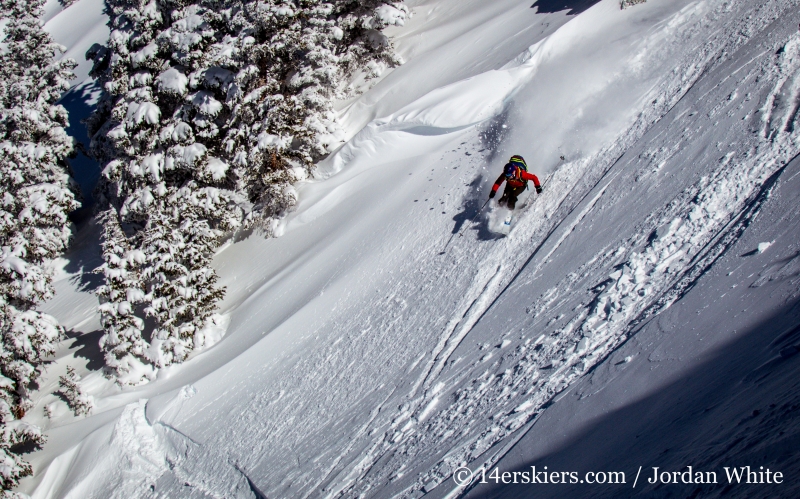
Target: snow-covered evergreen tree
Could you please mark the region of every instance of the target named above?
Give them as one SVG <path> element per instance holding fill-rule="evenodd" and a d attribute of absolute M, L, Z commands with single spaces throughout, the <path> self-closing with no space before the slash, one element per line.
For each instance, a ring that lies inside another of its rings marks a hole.
<path fill-rule="evenodd" d="M 293 184 L 307 175 L 314 161 L 324 156 L 342 138 L 333 113 L 333 99 L 349 96 L 348 78 L 359 69 L 376 74 L 384 67 L 399 63 L 381 29 L 390 24 L 402 24 L 408 11 L 403 5 L 374 0 L 324 2 L 316 0 L 290 2 L 205 0 L 191 4 L 172 0 L 110 0 L 112 30 L 107 47 L 95 46 L 86 55 L 94 60 L 94 73 L 106 91 L 89 123 L 92 154 L 104 165 L 98 196 L 106 211 L 106 243 L 104 247 L 106 284 L 100 290 L 105 335 L 103 343 L 110 366 L 123 378 L 141 360 L 160 366 L 183 360 L 195 347 L 196 331 L 205 326 L 224 290 L 215 286 L 217 276 L 208 264 L 222 237 L 243 223 L 261 227 L 269 235 L 277 220 L 297 202 Z M 154 331 L 144 331 L 144 317 L 152 318 Z"/>
<path fill-rule="evenodd" d="M 187 105 L 179 87 L 186 86 L 186 77 L 178 71 L 162 71 L 170 67 L 169 58 L 157 46 L 156 37 L 164 23 L 162 16 L 163 4 L 112 1 L 112 30 L 108 48 L 98 46 L 89 52 L 96 60 L 95 71 L 105 85 L 106 93 L 89 125 L 93 135 L 92 148 L 94 155 L 104 163 L 103 177 L 99 195 L 109 208 L 105 216 L 104 272 L 107 283 L 97 291 L 104 302 L 101 309 L 106 334 L 101 342 L 107 353 L 106 360 L 119 379 L 133 384 L 153 374 L 141 362 L 162 366 L 184 359 L 194 348 L 194 332 L 203 327 L 222 291 L 213 286 L 217 276 L 208 265 L 219 237 L 238 226 L 243 214 L 234 201 L 233 185 L 223 161 L 209 154 L 206 146 L 195 140 L 195 127 L 187 123 Z M 144 315 L 151 316 L 156 324 L 149 343 L 143 339 Z"/>
<path fill-rule="evenodd" d="M 142 250 L 133 250 L 119 223 L 116 211 L 110 209 L 99 216 L 104 228 L 102 248 L 105 264 L 98 270 L 104 274 L 104 284 L 98 288 L 97 293 L 104 303 L 100 307 L 102 324 L 106 332 L 101 341 L 101 347 L 105 352 L 106 365 L 118 375 L 129 373 L 135 376 L 139 372 L 139 379 L 131 379 L 129 383 L 136 384 L 144 374 L 146 379 L 153 371 L 143 369 L 142 359 L 146 359 L 147 343 L 143 338 L 144 321 L 134 314 L 134 308 L 140 305 L 144 299 L 143 285 L 139 268 L 146 261 Z"/>
<path fill-rule="evenodd" d="M 384 67 L 399 64 L 386 36 L 379 31 L 391 24 L 402 24 L 407 14 L 406 6 L 376 0 L 327 2 L 307 0 L 303 2 L 246 3 L 243 9 L 230 15 L 239 35 L 215 45 L 210 65 L 240 68 L 228 84 L 220 87 L 219 99 L 229 107 L 231 115 L 222 144 L 243 188 L 255 208 L 250 216 L 269 231 L 274 222 L 296 203 L 296 194 L 290 185 L 306 175 L 311 164 L 325 155 L 340 142 L 343 134 L 335 120 L 332 101 L 350 96 L 352 92 L 347 78 L 358 70 L 365 70 L 372 76 L 378 76 Z M 235 55 L 242 61 L 234 64 Z"/>
<path fill-rule="evenodd" d="M 43 362 L 54 353 L 54 345 L 63 336 L 63 330 L 54 318 L 34 310 L 35 306 L 52 295 L 50 261 L 66 248 L 71 235 L 67 214 L 78 206 L 71 186 L 65 159 L 73 150 L 73 140 L 66 135 L 67 113 L 63 107 L 55 104 L 68 85 L 75 63 L 71 60 L 54 61 L 54 54 L 64 49 L 54 43 L 41 26 L 43 0 L 5 0 L 1 5 L 7 23 L 4 28 L 5 49 L 0 56 L 0 336 L 0 421 L 2 425 L 0 444 L 0 475 L 5 490 L 15 485 L 19 478 L 30 473 L 30 466 L 8 450 L 13 445 L 24 442 L 42 442 L 39 430 L 18 420 L 31 406 L 27 388 L 40 374 Z"/>
<path fill-rule="evenodd" d="M 10 450 L 14 446 L 27 443 L 43 444 L 45 440 L 38 427 L 17 419 L 9 409 L 9 405 L 0 403 L 0 482 L 3 497 L 19 497 L 9 491 L 18 484 L 20 478 L 31 475 L 32 469 L 30 465 Z M 0 382 L 4 381 L 8 378 L 3 378 Z"/>
<path fill-rule="evenodd" d="M 59 377 L 59 388 L 58 392 L 64 397 L 68 405 L 73 412 L 75 416 L 87 415 L 93 410 L 93 400 L 91 396 L 87 396 L 83 391 L 79 383 L 81 378 L 75 371 L 73 367 L 67 366 L 67 374 Z"/>
<path fill-rule="evenodd" d="M 642 3 L 646 2 L 646 0 L 620 0 L 620 5 L 621 9 L 624 9 L 631 6 Z"/>

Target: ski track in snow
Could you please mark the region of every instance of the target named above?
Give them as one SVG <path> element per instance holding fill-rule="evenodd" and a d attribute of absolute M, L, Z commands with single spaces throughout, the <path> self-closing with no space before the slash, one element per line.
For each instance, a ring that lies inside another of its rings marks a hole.
<path fill-rule="evenodd" d="M 414 449 L 448 440 L 481 410 L 497 410 L 514 389 L 527 386 L 536 388 L 535 397 L 508 411 L 499 410 L 491 426 L 476 438 L 474 432 L 467 432 L 466 442 L 448 443 L 447 456 L 405 491 L 413 495 L 414 491 L 445 480 L 458 466 L 471 465 L 495 444 L 530 420 L 554 394 L 560 392 L 623 341 L 632 321 L 648 308 L 666 308 L 693 279 L 713 261 L 714 254 L 705 246 L 729 229 L 737 214 L 743 211 L 754 190 L 781 166 L 789 161 L 797 147 L 796 139 L 784 135 L 783 141 L 774 141 L 779 132 L 788 132 L 786 117 L 776 121 L 770 117 L 774 104 L 774 95 L 786 86 L 789 77 L 797 71 L 795 45 L 799 39 L 796 34 L 786 45 L 776 68 L 763 67 L 773 62 L 768 58 L 752 72 L 778 80 L 763 110 L 763 121 L 772 125 L 762 136 L 771 143 L 759 145 L 734 168 L 728 168 L 732 155 L 724 156 L 713 178 L 703 178 L 684 192 L 660 213 L 654 213 L 636 235 L 618 249 L 591 262 L 597 268 L 614 261 L 615 268 L 592 301 L 565 326 L 549 338 L 553 343 L 544 355 L 525 355 L 527 344 L 519 347 L 517 365 L 504 361 L 509 367 L 500 375 L 488 374 L 492 368 L 470 382 L 458 380 L 464 388 L 454 394 L 455 402 L 419 431 L 425 436 L 405 435 L 406 445 L 398 447 L 396 436 L 379 452 L 374 452 L 376 462 L 390 452 L 402 455 L 402 461 L 420 461 Z M 450 346 L 444 353 L 437 347 L 435 364 L 426 374 L 426 389 L 434 383 L 452 353 L 505 284 L 498 276 L 514 272 L 487 264 L 495 273 L 471 289 L 481 289 L 479 297 L 469 296 L 467 312 L 453 319 L 444 333 Z M 594 195 L 563 229 L 550 250 L 540 259 L 540 268 L 592 209 L 620 170 L 602 179 L 604 186 L 593 189 Z M 561 283 L 544 294 L 547 298 L 544 303 L 531 305 L 543 310 L 551 308 L 559 289 L 574 289 L 578 276 L 594 272 L 584 269 L 567 277 L 574 282 Z M 370 488 L 368 473 L 350 493 L 365 494 Z M 524 215 L 525 220 L 540 220 L 549 216 L 532 210 Z M 497 453 L 480 463 L 488 469 L 503 454 Z M 682 96 L 689 89 L 684 86 L 679 93 L 670 87 L 659 97 L 664 98 L 673 93 Z M 372 472 L 377 486 L 391 476 Z M 389 470 L 404 468 L 400 462 L 383 466 Z M 710 69 L 693 60 L 689 65 L 702 68 L 697 74 Z M 557 190 L 561 169 L 548 192 Z M 631 143 L 639 138 L 635 128 L 627 139 Z M 426 407 L 427 396 L 416 402 L 416 408 Z M 686 284 L 673 286 L 681 277 L 689 275 Z M 543 377 L 537 372 L 549 368 L 552 372 Z M 715 48 L 736 51 L 734 39 L 731 47 Z M 641 247 L 645 249 L 631 252 L 626 247 Z M 753 217 L 758 210 L 751 210 L 744 218 Z M 487 354 L 480 361 L 487 362 L 491 357 Z M 524 229 L 516 226 L 517 235 Z M 361 463 L 364 470 L 372 468 Z M 656 228 L 656 238 L 650 237 Z"/>
<path fill-rule="evenodd" d="M 426 138 L 438 122 L 429 114 L 373 123 L 337 156 L 328 173 L 356 182 L 369 174 L 369 159 L 391 151 L 391 140 L 379 137 L 418 135 L 431 143 L 425 154 L 409 155 L 407 162 L 448 165 L 437 170 L 409 169 L 408 189 L 420 198 L 403 222 L 390 230 L 407 234 L 401 248 L 347 267 L 352 271 L 377 263 L 363 289 L 337 288 L 340 273 L 325 280 L 324 293 L 341 292 L 329 316 L 297 343 L 312 345 L 301 355 L 290 352 L 273 365 L 254 367 L 209 399 L 184 389 L 173 396 L 155 419 L 147 420 L 144 400 L 127 406 L 106 436 L 106 447 L 73 449 L 50 467 L 49 488 L 70 462 L 91 452 L 108 457 L 91 474 L 72 478 L 69 497 L 100 497 L 111 489 L 119 497 L 311 497 L 420 497 L 425 492 L 454 497 L 464 492 L 448 481 L 458 466 L 493 466 L 555 398 L 616 348 L 643 319 L 671 305 L 715 261 L 757 211 L 775 176 L 800 150 L 795 128 L 800 106 L 800 34 L 780 37 L 776 19 L 798 2 L 773 0 L 754 7 L 743 1 L 690 2 L 652 33 L 654 47 L 668 31 L 667 43 L 647 57 L 680 55 L 672 71 L 644 96 L 638 117 L 620 136 L 597 153 L 568 160 L 551 173 L 544 193 L 518 212 L 509 236 L 491 240 L 472 228 L 439 256 L 449 236 L 439 213 L 468 212 L 474 176 L 489 159 L 480 134 L 525 85 L 527 74 L 488 99 L 487 111 L 445 123 L 440 137 Z M 299 213 L 286 224 L 288 232 L 320 219 L 345 200 L 351 184 Z M 510 324 L 496 311 L 509 296 L 517 296 L 522 319 Z M 461 185 L 458 195 L 433 188 L 452 182 L 455 176 Z M 795 258 L 763 279 L 798 268 Z M 566 25 L 573 30 L 592 14 L 591 9 Z M 392 179 L 406 178 L 403 162 L 398 160 Z M 242 402 L 236 407 L 217 403 L 236 394 Z M 434 103 L 448 100 L 439 94 L 428 97 Z M 530 62 L 533 49 L 517 62 Z M 449 117 L 446 106 L 433 113 Z M 607 223 L 602 233 L 592 224 Z M 208 425 L 222 418 L 224 426 Z"/>

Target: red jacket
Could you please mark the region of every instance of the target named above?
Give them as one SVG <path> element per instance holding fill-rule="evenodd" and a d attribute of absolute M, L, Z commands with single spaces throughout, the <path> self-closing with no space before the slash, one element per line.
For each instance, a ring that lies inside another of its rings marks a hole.
<path fill-rule="evenodd" d="M 503 172 L 498 178 L 492 188 L 492 191 L 495 192 L 499 189 L 504 180 L 507 181 L 509 186 L 516 188 L 524 186 L 526 183 L 513 178 L 508 179 Z M 533 181 L 534 185 L 537 187 L 541 186 L 540 182 L 537 176 L 522 170 L 520 172 L 522 179 L 526 181 L 529 180 Z"/>

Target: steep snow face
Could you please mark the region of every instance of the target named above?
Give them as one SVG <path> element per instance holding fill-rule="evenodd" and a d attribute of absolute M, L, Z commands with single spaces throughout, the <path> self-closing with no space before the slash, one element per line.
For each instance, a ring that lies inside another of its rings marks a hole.
<path fill-rule="evenodd" d="M 532 8 L 530 3 L 517 0 L 499 0 L 489 3 L 479 0 L 446 1 L 438 0 L 419 0 L 406 3 L 413 8 L 413 16 L 403 28 L 389 28 L 386 32 L 396 43 L 398 52 L 405 61 L 404 65 L 389 72 L 368 92 L 352 102 L 342 102 L 343 121 L 351 133 L 357 132 L 370 121 L 388 116 L 434 90 L 492 70 L 500 69 L 528 49 L 530 45 L 551 35 L 572 18 L 567 9 L 550 9 Z M 597 3 L 591 0 L 573 2 L 585 5 Z"/>
<path fill-rule="evenodd" d="M 108 38 L 109 30 L 107 24 L 108 20 L 104 13 L 105 2 L 101 0 L 78 0 L 63 8 L 62 3 L 55 0 L 49 0 L 46 5 L 45 24 L 44 28 L 50 33 L 56 41 L 67 48 L 64 57 L 70 57 L 79 64 L 75 71 L 78 85 L 87 79 L 92 63 L 85 58 L 86 51 L 95 43 L 103 43 Z"/>
<path fill-rule="evenodd" d="M 34 497 L 113 497 L 118 491 L 148 497 L 385 497 L 454 496 L 463 492 L 450 478 L 458 466 L 493 466 L 549 410 L 544 408 L 636 331 L 636 325 L 675 304 L 739 237 L 737 227 L 760 214 L 759 197 L 800 147 L 795 129 L 798 98 L 797 23 L 776 21 L 797 13 L 796 1 L 652 1 L 620 11 L 618 1 L 604 0 L 573 16 L 531 9 L 530 2 L 441 0 L 415 3 L 415 16 L 397 35 L 406 62 L 343 112 L 356 136 L 320 166 L 321 177 L 298 185 L 299 207 L 281 224 L 282 237 L 266 241 L 254 236 L 233 243 L 215 257 L 215 265 L 228 292 L 222 310 L 230 320 L 226 336 L 211 349 L 145 386 L 116 393 L 97 388 L 95 416 L 72 424 L 53 424 L 47 448 L 32 457 L 41 483 Z M 510 153 L 522 154 L 546 183 L 543 195 L 524 194 L 509 237 L 500 238 L 485 229 L 486 213 L 479 213 L 490 185 Z M 64 294 L 47 310 L 72 325 L 76 293 Z M 762 253 L 791 250 L 779 239 Z"/>
<path fill-rule="evenodd" d="M 793 448 L 799 425 L 793 413 L 800 404 L 797 355 L 800 342 L 800 304 L 798 294 L 800 259 L 796 235 L 800 229 L 800 206 L 795 202 L 800 192 L 800 157 L 776 171 L 713 244 L 714 265 L 708 266 L 701 259 L 685 280 L 691 284 L 669 309 L 651 315 L 632 330 L 631 338 L 588 375 L 568 387 L 494 468 L 505 472 L 539 470 L 574 470 L 581 479 L 591 470 L 615 470 L 626 474 L 626 485 L 536 484 L 537 497 L 619 497 L 628 493 L 641 466 L 637 490 L 646 495 L 690 495 L 697 490 L 710 496 L 725 489 L 734 497 L 793 497 L 799 494 L 797 482 L 728 485 L 725 468 L 740 470 L 742 466 L 784 474 L 797 468 L 799 456 L 779 450 Z M 676 484 L 650 484 L 654 470 L 686 472 L 688 466 L 703 473 L 714 473 L 718 485 Z M 491 479 L 470 491 L 465 497 L 530 497 L 530 485 L 494 483 Z"/>
<path fill-rule="evenodd" d="M 775 452 L 797 437 L 797 421 L 786 414 L 798 404 L 796 354 L 798 315 L 797 229 L 798 151 L 795 114 L 786 114 L 774 96 L 784 94 L 800 71 L 794 55 L 798 42 L 796 5 L 766 4 L 730 17 L 723 28 L 749 34 L 713 47 L 722 56 L 712 62 L 673 108 L 617 160 L 607 174 L 628 196 L 605 191 L 575 230 L 599 243 L 629 231 L 632 218 L 623 214 L 653 203 L 630 240 L 624 240 L 609 261 L 607 278 L 593 269 L 610 255 L 601 255 L 579 271 L 593 277 L 573 276 L 574 281 L 593 288 L 594 298 L 577 306 L 585 316 L 566 325 L 583 333 L 575 352 L 590 351 L 594 343 L 619 327 L 629 340 L 586 377 L 562 393 L 496 466 L 505 472 L 547 466 L 552 470 L 619 470 L 627 473 L 629 487 L 642 465 L 641 494 L 715 494 L 726 488 L 723 467 L 744 466 L 754 461 L 773 472 L 797 468 L 797 457 Z M 722 485 L 712 487 L 649 485 L 642 480 L 653 475 L 652 467 L 685 471 L 687 466 L 716 472 Z M 623 487 L 555 486 L 536 487 L 541 497 L 619 497 Z M 728 487 L 726 492 L 739 497 L 795 496 L 799 485 L 785 483 L 781 486 Z M 528 488 L 490 484 L 477 486 L 467 497 L 527 497 Z M 559 336 L 563 336 L 556 306 L 547 312 Z M 569 307 L 574 305 L 557 289 L 544 293 Z M 559 265 L 566 255 L 554 254 L 552 264 Z M 800 92 L 788 91 L 797 106 Z M 606 189 L 603 181 L 590 194 Z"/>

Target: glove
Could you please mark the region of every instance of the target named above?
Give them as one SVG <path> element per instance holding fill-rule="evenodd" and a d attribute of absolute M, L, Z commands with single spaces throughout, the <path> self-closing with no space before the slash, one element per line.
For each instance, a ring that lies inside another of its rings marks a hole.
<path fill-rule="evenodd" d="M 489 195 L 490 200 L 491 199 L 495 197 L 496 191 L 492 190 Z"/>
<path fill-rule="evenodd" d="M 535 187 L 537 194 L 541 194 L 543 190 L 541 186 L 535 186 Z"/>

